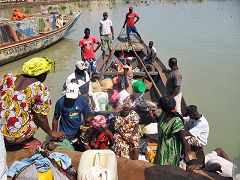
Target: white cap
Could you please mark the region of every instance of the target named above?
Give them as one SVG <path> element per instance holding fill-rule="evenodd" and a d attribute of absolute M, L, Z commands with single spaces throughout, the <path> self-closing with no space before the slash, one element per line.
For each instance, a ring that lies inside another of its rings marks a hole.
<path fill-rule="evenodd" d="M 133 57 L 127 57 L 128 62 L 129 61 L 133 60 Z"/>
<path fill-rule="evenodd" d="M 77 84 L 73 82 L 72 82 L 68 84 L 66 90 L 66 97 L 72 99 L 76 99 L 78 97 L 79 93 L 79 88 L 78 84 Z"/>
<path fill-rule="evenodd" d="M 86 67 L 84 62 L 82 61 L 77 61 L 75 64 L 76 67 L 81 70 L 87 69 L 87 67 Z"/>

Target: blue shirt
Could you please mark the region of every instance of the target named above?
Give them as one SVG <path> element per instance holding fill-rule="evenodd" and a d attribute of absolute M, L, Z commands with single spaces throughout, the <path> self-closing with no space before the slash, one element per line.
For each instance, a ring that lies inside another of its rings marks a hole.
<path fill-rule="evenodd" d="M 87 117 L 87 116 L 90 112 L 90 108 L 89 108 L 88 104 L 84 98 L 80 96 L 76 99 L 74 100 L 68 99 L 64 96 L 58 100 L 55 106 L 55 109 L 54 114 L 59 116 L 61 117 L 60 120 L 59 131 L 63 131 L 68 139 L 72 139 L 76 136 L 80 126 L 83 124 L 83 119 Z"/>

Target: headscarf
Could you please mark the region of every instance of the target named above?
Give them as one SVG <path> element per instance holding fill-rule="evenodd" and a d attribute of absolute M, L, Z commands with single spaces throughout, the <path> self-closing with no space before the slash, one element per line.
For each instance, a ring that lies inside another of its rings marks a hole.
<path fill-rule="evenodd" d="M 35 57 L 24 63 L 22 69 L 22 73 L 29 76 L 37 76 L 44 73 L 48 72 L 55 69 L 55 62 L 51 59 L 47 57 Z"/>
<path fill-rule="evenodd" d="M 160 99 L 160 107 L 161 107 L 163 111 L 167 112 L 173 117 L 179 117 L 184 123 L 184 120 L 182 116 L 176 111 L 175 106 L 176 108 L 176 103 L 175 99 L 171 96 L 166 95 L 164 96 Z"/>
<path fill-rule="evenodd" d="M 175 110 L 176 102 L 174 98 L 170 96 L 166 95 L 164 96 L 160 99 L 160 105 L 162 109 L 163 110 L 169 112 L 174 112 Z"/>
<path fill-rule="evenodd" d="M 100 127 L 105 128 L 106 126 L 106 118 L 102 115 L 98 115 L 94 117 L 92 121 L 93 128 L 94 127 Z"/>
<path fill-rule="evenodd" d="M 123 102 L 122 108 L 131 108 L 132 106 L 132 102 L 130 96 L 129 96 L 125 98 Z"/>

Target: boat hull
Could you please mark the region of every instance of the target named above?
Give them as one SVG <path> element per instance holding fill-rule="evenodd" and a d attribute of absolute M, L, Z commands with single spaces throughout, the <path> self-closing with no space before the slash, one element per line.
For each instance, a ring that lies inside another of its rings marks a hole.
<path fill-rule="evenodd" d="M 80 13 L 78 13 L 75 17 L 64 26 L 51 32 L 40 35 L 39 36 L 20 41 L 7 46 L 0 47 L 0 65 L 6 64 L 14 61 L 21 58 L 32 54 L 36 52 L 44 49 L 56 43 L 63 38 L 63 37 L 71 28 L 77 19 L 80 15 Z"/>

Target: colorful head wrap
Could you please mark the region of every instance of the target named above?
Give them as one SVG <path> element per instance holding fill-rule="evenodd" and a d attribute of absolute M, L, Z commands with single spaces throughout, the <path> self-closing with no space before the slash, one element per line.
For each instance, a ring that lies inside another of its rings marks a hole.
<path fill-rule="evenodd" d="M 106 126 L 106 118 L 102 115 L 98 115 L 94 117 L 92 121 L 93 128 L 94 127 L 101 127 L 105 128 Z"/>
<path fill-rule="evenodd" d="M 130 96 L 129 96 L 125 98 L 123 102 L 122 108 L 131 108 L 132 106 L 132 102 Z"/>
<path fill-rule="evenodd" d="M 145 92 L 146 88 L 146 86 L 144 82 L 140 80 L 136 80 L 138 81 L 134 82 L 132 87 L 134 92 L 138 93 L 142 93 Z"/>
<path fill-rule="evenodd" d="M 22 71 L 23 74 L 31 76 L 37 76 L 44 73 L 48 72 L 55 69 L 55 62 L 51 59 L 47 57 L 36 57 L 34 58 L 33 58 L 23 64 Z"/>

